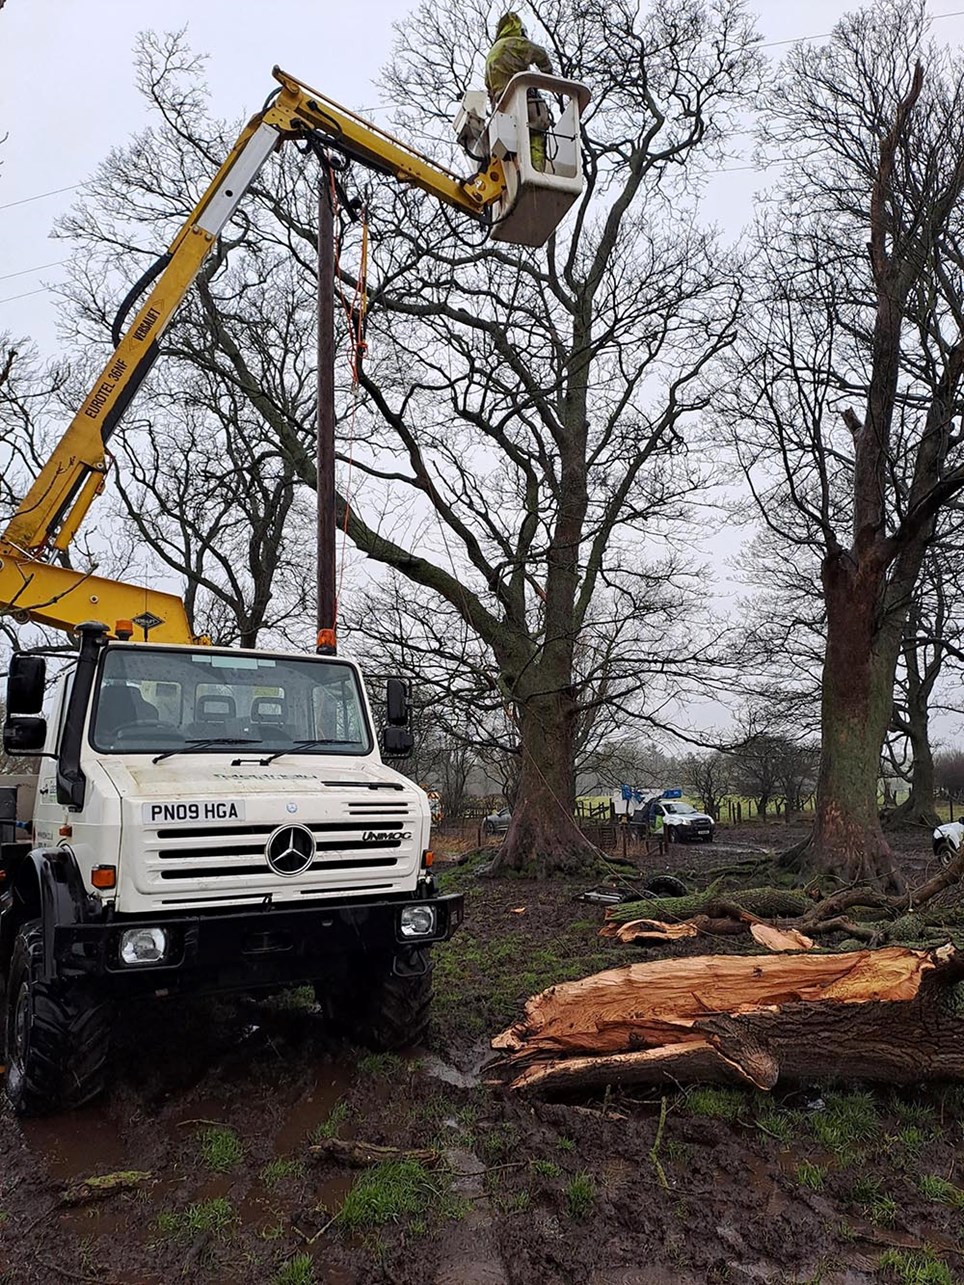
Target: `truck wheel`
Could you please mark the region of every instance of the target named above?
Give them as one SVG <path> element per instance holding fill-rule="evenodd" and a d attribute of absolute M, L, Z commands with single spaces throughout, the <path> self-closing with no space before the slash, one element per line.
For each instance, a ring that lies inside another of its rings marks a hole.
<path fill-rule="evenodd" d="M 377 1051 L 396 1051 L 407 1048 L 424 1040 L 428 1032 L 430 1007 L 433 994 L 431 951 L 415 950 L 413 962 L 419 967 L 425 964 L 425 971 L 419 975 L 395 976 L 392 967 L 392 957 L 381 957 L 364 965 L 352 973 L 353 985 L 333 995 L 322 983 L 316 984 L 316 994 L 333 1027 L 360 1043 Z"/>
<path fill-rule="evenodd" d="M 33 1115 L 82 1106 L 102 1091 L 105 1083 L 112 1017 L 111 1006 L 85 986 L 70 986 L 38 980 L 43 962 L 43 933 L 39 919 L 22 925 L 14 944 L 8 976 L 5 1030 L 7 1096 L 17 1114 Z"/>
<path fill-rule="evenodd" d="M 957 852 L 949 841 L 944 840 L 935 845 L 935 854 L 941 867 L 948 867 L 957 855 Z"/>

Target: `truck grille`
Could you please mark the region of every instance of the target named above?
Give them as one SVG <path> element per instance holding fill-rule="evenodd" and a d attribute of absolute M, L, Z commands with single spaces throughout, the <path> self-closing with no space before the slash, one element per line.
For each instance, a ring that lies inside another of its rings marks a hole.
<path fill-rule="evenodd" d="M 389 800 L 343 804 L 340 818 L 316 822 L 292 816 L 289 823 L 309 829 L 315 839 L 315 855 L 308 869 L 288 880 L 271 870 L 265 852 L 270 836 L 287 822 L 191 826 L 164 826 L 146 833 L 144 861 L 147 884 L 143 892 L 164 885 L 173 892 L 179 884 L 188 895 L 187 881 L 217 881 L 227 895 L 255 895 L 254 890 L 262 887 L 275 891 L 287 885 L 305 891 L 301 885 L 311 880 L 320 891 L 335 890 L 328 875 L 351 871 L 362 877 L 392 876 L 397 869 L 411 869 L 418 859 L 412 827 L 418 821 L 409 802 Z"/>

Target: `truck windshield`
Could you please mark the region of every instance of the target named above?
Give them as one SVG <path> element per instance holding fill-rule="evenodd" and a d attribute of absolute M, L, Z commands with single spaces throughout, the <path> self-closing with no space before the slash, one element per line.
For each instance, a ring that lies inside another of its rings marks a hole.
<path fill-rule="evenodd" d="M 355 670 L 341 661 L 310 657 L 254 655 L 203 648 L 197 650 L 141 646 L 110 646 L 104 654 L 91 724 L 90 743 L 100 752 L 156 754 L 181 748 L 231 754 L 250 745 L 256 753 L 367 754 L 373 744 Z"/>

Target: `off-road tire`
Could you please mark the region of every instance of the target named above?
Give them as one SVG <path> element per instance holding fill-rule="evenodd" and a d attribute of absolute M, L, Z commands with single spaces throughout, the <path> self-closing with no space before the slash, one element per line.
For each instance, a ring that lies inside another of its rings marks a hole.
<path fill-rule="evenodd" d="M 334 994 L 322 983 L 316 983 L 316 994 L 332 1028 L 374 1051 L 398 1051 L 422 1042 L 427 1037 L 433 993 L 433 962 L 429 950 L 415 950 L 413 954 L 419 968 L 423 962 L 426 970 L 419 975 L 395 976 L 391 957 L 368 961 L 352 973 L 352 985 Z"/>
<path fill-rule="evenodd" d="M 17 1114 L 38 1115 L 81 1106 L 97 1096 L 105 1087 L 113 1014 L 112 1005 L 88 985 L 40 981 L 43 962 L 43 932 L 39 919 L 23 924 L 14 943 L 7 980 L 4 1026 L 6 1061 L 6 1094 Z"/>

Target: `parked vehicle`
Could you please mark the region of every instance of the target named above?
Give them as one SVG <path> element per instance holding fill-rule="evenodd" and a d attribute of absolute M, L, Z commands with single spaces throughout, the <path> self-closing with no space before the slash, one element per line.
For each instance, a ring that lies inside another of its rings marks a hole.
<path fill-rule="evenodd" d="M 680 800 L 659 800 L 653 806 L 653 818 L 662 817 L 662 828 L 668 842 L 680 842 L 694 840 L 705 842 L 713 842 L 715 823 L 712 817 L 695 809 L 692 805 Z"/>
<path fill-rule="evenodd" d="M 483 835 L 489 836 L 497 834 L 503 834 L 507 832 L 511 819 L 511 809 L 504 808 L 499 811 L 490 814 L 485 817 L 482 824 Z"/>
<path fill-rule="evenodd" d="M 964 838 L 964 821 L 953 821 L 939 826 L 933 831 L 933 850 L 941 866 L 947 867 L 957 856 Z"/>

